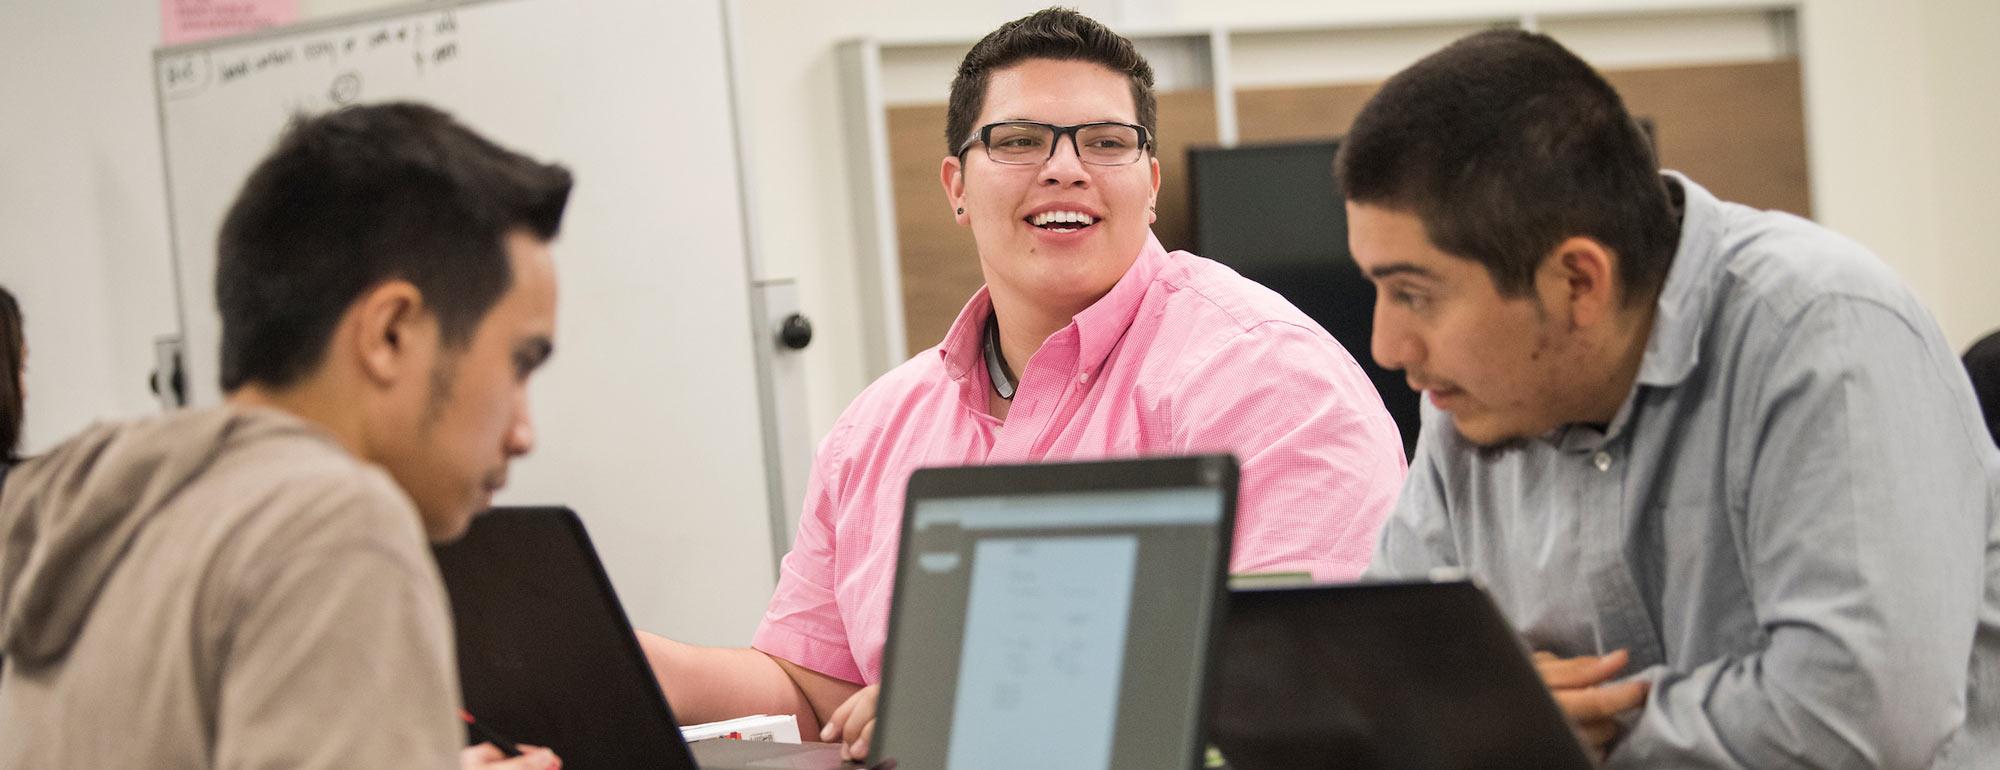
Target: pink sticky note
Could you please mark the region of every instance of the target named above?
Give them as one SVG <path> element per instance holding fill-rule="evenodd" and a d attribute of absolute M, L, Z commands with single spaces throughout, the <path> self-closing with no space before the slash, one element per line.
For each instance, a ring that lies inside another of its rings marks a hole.
<path fill-rule="evenodd" d="M 299 18 L 298 0 L 162 0 L 162 40 L 164 45 L 174 45 L 242 33 L 294 22 Z"/>

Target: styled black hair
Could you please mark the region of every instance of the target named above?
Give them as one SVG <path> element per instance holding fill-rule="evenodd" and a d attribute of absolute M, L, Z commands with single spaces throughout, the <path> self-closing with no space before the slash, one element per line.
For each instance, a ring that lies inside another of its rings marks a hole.
<path fill-rule="evenodd" d="M 24 321 L 17 299 L 4 287 L 0 287 L 0 462 L 12 462 L 18 458 L 17 452 L 25 413 L 21 382 L 25 350 Z"/>
<path fill-rule="evenodd" d="M 1362 110 L 1340 151 L 1335 172 L 1349 201 L 1414 213 L 1438 249 L 1483 264 L 1505 296 L 1529 296 L 1540 261 L 1566 238 L 1581 236 L 1597 240 L 1617 255 L 1622 299 L 1629 304 L 1650 297 L 1664 282 L 1678 239 L 1678 226 L 1652 147 L 1614 89 L 1585 62 L 1547 36 L 1515 30 L 1491 30 L 1467 36 L 1393 76 Z"/>
<path fill-rule="evenodd" d="M 974 124 L 982 110 L 991 73 L 1033 58 L 1093 62 L 1129 77 L 1138 123 L 1147 129 L 1148 134 L 1157 138 L 1157 101 L 1153 90 L 1154 76 L 1151 67 L 1128 40 L 1099 23 L 1071 9 L 1052 7 L 1000 26 L 976 43 L 963 59 L 951 84 L 945 136 L 948 154 L 956 154 L 977 128 Z"/>
<path fill-rule="evenodd" d="M 315 117 L 296 117 L 273 151 L 251 174 L 223 223 L 218 241 L 216 296 L 222 319 L 221 386 L 226 393 L 253 382 L 276 388 L 292 384 L 318 367 L 334 327 L 353 301 L 380 282 L 399 279 L 413 283 L 439 321 L 443 343 L 461 347 L 514 279 L 504 241 L 507 232 L 522 228 L 547 241 L 556 236 L 573 181 L 563 167 L 540 163 L 493 144 L 436 108 L 409 103 L 349 107 Z"/>

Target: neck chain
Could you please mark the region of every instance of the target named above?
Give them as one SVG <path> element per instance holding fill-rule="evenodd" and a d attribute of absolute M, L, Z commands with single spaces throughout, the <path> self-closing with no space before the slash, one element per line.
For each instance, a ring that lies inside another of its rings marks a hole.
<path fill-rule="evenodd" d="M 1002 400 L 1011 401 L 1016 391 L 1014 379 L 1008 370 L 1000 352 L 999 333 L 996 314 L 989 314 L 984 343 L 984 356 L 992 388 Z"/>

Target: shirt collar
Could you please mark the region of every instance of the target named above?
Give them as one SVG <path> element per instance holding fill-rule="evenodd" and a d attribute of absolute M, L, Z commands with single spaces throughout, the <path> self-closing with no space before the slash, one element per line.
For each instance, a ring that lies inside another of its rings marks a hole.
<path fill-rule="evenodd" d="M 1071 327 L 1076 328 L 1079 339 L 1077 365 L 1081 369 L 1097 369 L 1130 327 L 1149 286 L 1171 260 L 1171 256 L 1149 230 L 1146 242 L 1131 266 L 1106 295 L 1073 317 Z M 938 350 L 950 377 L 961 380 L 984 371 L 983 349 L 985 324 L 992 307 L 989 289 L 983 285 L 967 303 L 952 324 Z"/>
<path fill-rule="evenodd" d="M 1073 318 L 1073 325 L 1078 329 L 1078 370 L 1097 370 L 1109 356 L 1112 349 L 1131 327 L 1141 303 L 1152 283 L 1169 262 L 1171 257 L 1149 229 L 1146 242 L 1131 266 L 1108 293 Z"/>
<path fill-rule="evenodd" d="M 1663 172 L 1669 188 L 1678 187 L 1684 201 L 1678 246 L 1659 297 L 1654 321 L 1635 385 L 1666 387 L 1680 384 L 1700 361 L 1700 341 L 1713 309 L 1715 283 L 1708 279 L 1721 256 L 1716 247 L 1723 229 L 1719 199 L 1678 172 Z"/>
<path fill-rule="evenodd" d="M 966 379 L 976 368 L 983 370 L 983 345 L 986 318 L 991 312 L 991 300 L 988 287 L 982 285 L 969 300 L 951 325 L 936 352 L 942 358 L 948 375 L 955 380 Z"/>
<path fill-rule="evenodd" d="M 1610 423 L 1601 428 L 1578 424 L 1563 425 L 1544 438 L 1566 452 L 1595 451 L 1623 433 L 1632 417 L 1643 387 L 1673 387 L 1683 382 L 1699 362 L 1701 338 L 1714 304 L 1714 282 L 1707 279 L 1719 257 L 1716 247 L 1722 229 L 1720 199 L 1676 171 L 1661 172 L 1681 215 L 1678 245 L 1657 302 L 1656 314 L 1635 382 Z"/>

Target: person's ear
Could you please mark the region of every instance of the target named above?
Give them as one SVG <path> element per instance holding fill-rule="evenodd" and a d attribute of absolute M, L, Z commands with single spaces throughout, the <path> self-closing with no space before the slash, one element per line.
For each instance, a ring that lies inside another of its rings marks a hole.
<path fill-rule="evenodd" d="M 1592 327 L 1615 317 L 1622 306 L 1618 283 L 1618 261 L 1615 254 L 1602 243 L 1592 238 L 1577 236 L 1563 240 L 1545 257 L 1537 274 L 1537 289 L 1546 307 L 1565 316 L 1574 329 Z"/>
<path fill-rule="evenodd" d="M 1149 223 L 1157 223 L 1157 211 L 1158 196 L 1162 182 L 1161 168 L 1157 157 L 1148 152 L 1148 161 L 1150 165 L 1151 181 L 1151 192 L 1148 203 L 1149 213 Z"/>
<path fill-rule="evenodd" d="M 356 304 L 352 348 L 365 378 L 378 385 L 390 385 L 416 371 L 427 371 L 427 366 L 420 367 L 417 361 L 422 352 L 435 344 L 436 320 L 424 303 L 421 291 L 407 281 L 390 279 L 364 292 Z"/>
<path fill-rule="evenodd" d="M 970 219 L 966 212 L 964 192 L 964 168 L 962 160 L 956 156 L 947 156 L 941 163 L 941 182 L 949 204 L 954 212 L 955 221 L 962 226 L 969 224 Z"/>

